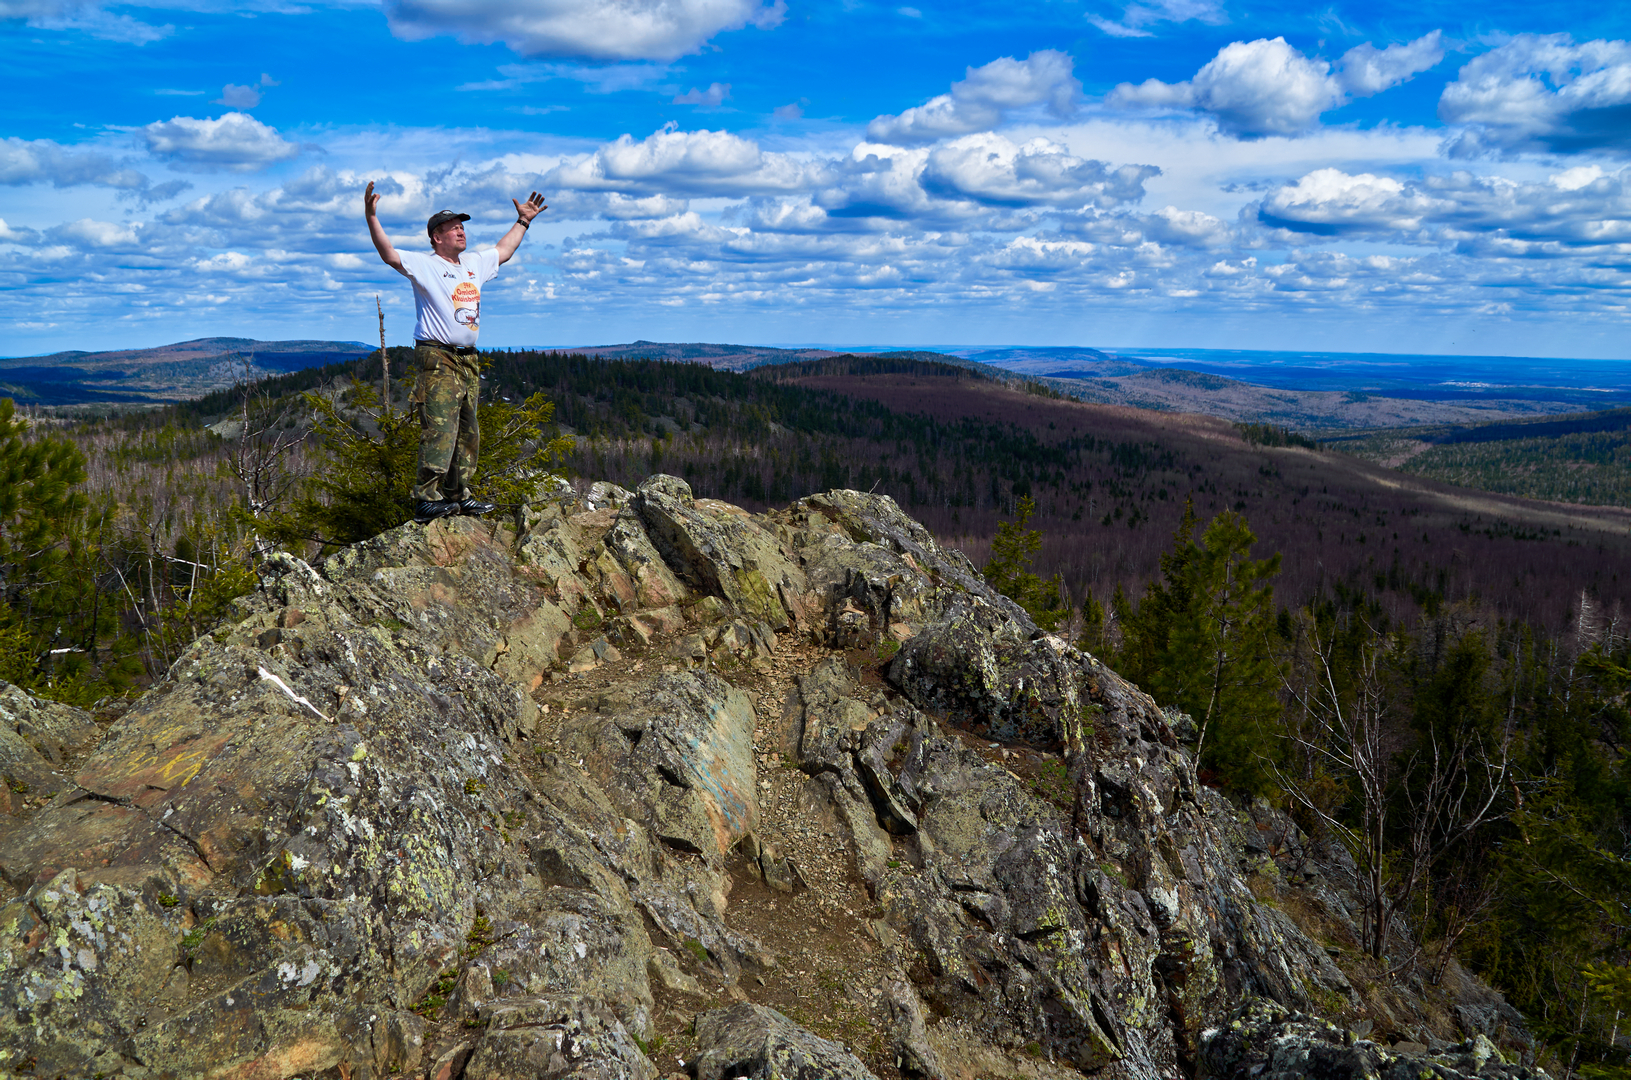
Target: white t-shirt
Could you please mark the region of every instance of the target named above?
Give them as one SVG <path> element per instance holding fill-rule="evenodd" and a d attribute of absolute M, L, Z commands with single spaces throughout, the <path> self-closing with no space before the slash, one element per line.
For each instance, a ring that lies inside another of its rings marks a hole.
<path fill-rule="evenodd" d="M 416 252 L 398 252 L 402 265 L 413 285 L 417 314 L 414 336 L 416 340 L 438 341 L 445 344 L 475 346 L 479 331 L 481 285 L 496 276 L 499 266 L 499 252 L 491 250 L 461 253 L 459 264 L 455 265 L 438 255 Z"/>

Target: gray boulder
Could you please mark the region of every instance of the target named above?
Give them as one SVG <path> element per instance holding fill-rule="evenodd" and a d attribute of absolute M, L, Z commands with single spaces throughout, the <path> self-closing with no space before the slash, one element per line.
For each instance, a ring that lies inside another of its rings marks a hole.
<path fill-rule="evenodd" d="M 641 484 L 631 504 L 645 524 L 648 534 L 667 562 L 693 587 L 727 601 L 745 620 L 765 622 L 778 631 L 790 626 L 792 611 L 785 597 L 801 595 L 805 589 L 805 574 L 771 534 L 740 509 L 710 500 L 695 501 L 688 484 L 676 477 L 657 474 Z"/>
<path fill-rule="evenodd" d="M 102 735 L 86 716 L 0 691 L 0 755 L 20 745 L 52 771 L 57 797 L 19 807 L 0 840 L 0 1070 L 33 1058 L 37 1075 L 153 1077 L 434 1076 L 654 1077 L 641 1046 L 656 1033 L 679 1036 L 680 1008 L 785 993 L 819 969 L 801 945 L 851 949 L 842 967 L 874 981 L 846 986 L 842 1015 L 878 1025 L 877 1044 L 851 1050 L 746 1002 L 699 1019 L 697 1077 L 866 1077 L 858 1052 L 909 1076 L 1090 1074 L 1116 1080 L 1298 1066 L 1274 1048 L 1287 1041 L 1321 1062 L 1360 1061 L 1306 1016 L 1359 1010 L 1360 999 L 1332 958 L 1349 925 L 1355 867 L 1315 847 L 1270 806 L 1237 807 L 1202 784 L 1156 703 L 1089 656 L 1046 634 L 885 497 L 837 490 L 758 517 L 702 499 L 672 477 L 653 477 L 619 508 L 548 494 L 506 525 L 463 518 L 401 527 L 313 566 L 276 555 L 259 589 Z M 1521 1042 L 1521 1018 L 1453 963 L 1436 1002 L 1413 1013 L 1405 989 L 1362 1003 L 1380 1026 Z M 1440 1075 L 1508 1075 L 1477 1040 L 1420 1059 L 1378 1050 Z M 1227 1019 L 1246 997 L 1270 998 L 1281 1012 Z"/>
<path fill-rule="evenodd" d="M 1543 1070 L 1506 1061 L 1496 1047 L 1482 1034 L 1434 1052 L 1420 1048 L 1400 1052 L 1356 1036 L 1352 1031 L 1261 998 L 1239 1006 L 1222 1026 L 1205 1032 L 1201 1045 L 1202 1080 L 1415 1080 L 1549 1080 Z"/>
<path fill-rule="evenodd" d="M 467 1080 L 656 1080 L 657 1071 L 619 1019 L 606 1007 L 591 1000 L 535 997 L 509 1000 L 482 1013 L 487 1030 L 473 1048 L 461 1076 Z"/>
<path fill-rule="evenodd" d="M 605 713 L 592 713 L 568 723 L 562 733 L 562 749 L 579 756 L 626 816 L 642 821 L 657 839 L 691 853 L 722 857 L 757 826 L 758 812 L 753 751 L 754 709 L 746 694 L 715 676 L 696 671 L 662 676 L 638 687 Z"/>
<path fill-rule="evenodd" d="M 0 812 L 21 810 L 23 797 L 53 796 L 72 785 L 62 771 L 69 758 L 88 749 L 102 734 L 89 713 L 77 708 L 45 700 L 0 680 Z"/>
<path fill-rule="evenodd" d="M 699 1055 L 695 1063 L 695 1080 L 728 1080 L 732 1078 L 752 1078 L 756 1080 L 877 1080 L 875 1074 L 840 1044 L 816 1036 L 772 1008 L 744 1003 L 700 1015 L 695 1019 Z"/>

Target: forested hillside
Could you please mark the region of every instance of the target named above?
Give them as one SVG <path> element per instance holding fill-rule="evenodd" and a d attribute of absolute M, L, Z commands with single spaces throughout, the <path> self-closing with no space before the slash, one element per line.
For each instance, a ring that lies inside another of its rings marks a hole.
<path fill-rule="evenodd" d="M 1333 433 L 1329 438 L 1333 446 L 1415 475 L 1482 490 L 1543 500 L 1620 507 L 1631 506 L 1631 409 L 1616 409 L 1543 420 L 1385 429 L 1358 433 Z"/>
<path fill-rule="evenodd" d="M 1438 979 L 1452 948 L 1469 957 L 1529 1015 L 1557 1063 L 1624 1068 L 1615 1046 L 1631 941 L 1627 743 L 1631 656 L 1624 614 L 1631 554 L 1631 514 L 1620 508 L 1547 505 L 1460 489 L 1320 448 L 1282 429 L 1064 400 L 1047 388 L 908 356 L 833 357 L 736 374 L 691 364 L 500 352 L 489 357 L 484 422 L 503 484 L 523 482 L 526 449 L 564 431 L 562 469 L 580 482 L 605 479 L 631 487 L 655 471 L 683 476 L 697 493 L 758 509 L 836 486 L 888 493 L 944 541 L 960 547 L 1034 613 L 1188 716 L 1206 778 L 1242 799 L 1264 796 L 1291 810 L 1308 833 L 1346 846 L 1375 883 L 1362 950 L 1375 952 L 1377 978 Z M 255 578 L 275 541 L 305 555 L 407 516 L 394 491 L 413 464 L 407 350 L 392 350 L 392 409 L 379 406 L 380 360 L 295 373 L 174 407 L 115 419 L 0 418 L 0 542 L 7 603 L 0 618 L 0 676 L 62 698 L 108 705 L 163 673 Z M 349 500 L 370 503 L 361 516 L 323 512 Z"/>

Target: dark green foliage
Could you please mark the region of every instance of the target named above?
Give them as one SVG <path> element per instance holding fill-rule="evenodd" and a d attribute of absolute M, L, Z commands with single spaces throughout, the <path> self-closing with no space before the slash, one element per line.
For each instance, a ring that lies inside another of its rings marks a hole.
<path fill-rule="evenodd" d="M 355 381 L 344 392 L 310 392 L 304 396 L 313 413 L 315 468 L 307 486 L 290 510 L 274 517 L 268 531 L 285 545 L 313 541 L 325 546 L 355 543 L 406 522 L 413 516 L 412 491 L 416 477 L 420 429 L 414 413 L 382 408 L 374 385 Z M 571 444 L 544 436 L 555 408 L 539 393 L 516 406 L 504 400 L 487 400 L 478 405 L 482 436 L 476 488 L 493 502 L 513 507 L 525 499 Z"/>
<path fill-rule="evenodd" d="M 1347 433 L 1333 437 L 1335 445 L 1347 452 L 1373 460 L 1401 461 L 1400 470 L 1454 484 L 1522 497 L 1596 505 L 1624 506 L 1631 502 L 1631 409 L 1617 409 L 1542 420 L 1501 422 L 1463 426 L 1440 426 Z"/>
<path fill-rule="evenodd" d="M 313 540 L 325 545 L 355 543 L 406 522 L 412 515 L 411 493 L 416 473 L 419 427 L 411 413 L 380 409 L 379 392 L 370 384 L 353 382 L 348 390 L 337 394 L 313 392 L 304 395 L 313 412 L 314 447 L 317 465 L 306 489 L 288 512 L 274 516 L 267 531 L 282 543 L 292 545 Z"/>
<path fill-rule="evenodd" d="M 540 480 L 553 473 L 573 445 L 572 439 L 546 436 L 552 426 L 555 406 L 541 393 L 535 393 L 517 405 L 501 399 L 487 400 L 478 407 L 482 435 L 477 484 L 488 498 L 503 507 L 512 508 L 532 497 Z"/>
<path fill-rule="evenodd" d="M 1631 431 L 1624 430 L 1493 441 L 1458 441 L 1430 448 L 1404 462 L 1400 469 L 1414 474 L 1500 493 L 1559 501 L 1601 505 L 1624 505 L 1631 500 Z"/>
<path fill-rule="evenodd" d="M 1489 912 L 1467 939 L 1467 950 L 1480 969 L 1507 993 L 1561 1060 L 1586 1063 L 1586 1075 L 1627 1076 L 1626 1048 L 1609 1045 L 1616 1026 L 1623 1035 L 1628 1011 L 1623 996 L 1631 954 L 1631 852 L 1631 756 L 1627 756 L 1626 694 L 1631 690 L 1631 649 L 1624 636 L 1606 634 L 1572 659 L 1514 627 L 1503 635 L 1495 651 L 1502 661 L 1501 704 L 1518 714 L 1527 736 L 1518 801 L 1480 876 L 1490 891 Z"/>
<path fill-rule="evenodd" d="M 881 354 L 845 355 L 813 360 L 763 366 L 752 369 L 758 377 L 767 378 L 778 382 L 824 375 L 862 376 L 898 374 L 922 377 L 946 377 L 992 382 L 992 374 L 971 364 L 966 366 L 947 363 L 940 360 L 924 360 L 911 353 L 883 353 Z"/>
<path fill-rule="evenodd" d="M 1111 650 L 1107 634 L 1108 628 L 1105 607 L 1088 591 L 1081 608 L 1082 626 L 1077 643 L 1078 647 L 1095 655 L 1108 655 Z"/>
<path fill-rule="evenodd" d="M 1035 509 L 1034 499 L 1027 495 L 1018 500 L 1015 519 L 1000 524 L 991 546 L 991 556 L 982 573 L 992 586 L 1024 608 L 1042 629 L 1051 631 L 1056 629 L 1069 612 L 1061 592 L 1061 584 L 1058 577 L 1045 581 L 1029 569 L 1042 544 L 1042 532 L 1025 528 Z"/>
<path fill-rule="evenodd" d="M 565 461 L 573 471 L 633 486 L 657 467 L 686 479 L 698 493 L 755 507 L 783 504 L 815 491 L 842 486 L 888 493 L 910 511 L 934 519 L 937 509 L 952 519 L 973 509 L 984 523 L 1020 493 L 1038 497 L 1044 489 L 1059 503 L 1085 500 L 1094 485 L 1067 478 L 1086 461 L 1103 461 L 1119 473 L 1136 476 L 1174 468 L 1172 455 L 1149 443 L 1119 442 L 1081 434 L 1050 440 L 1019 424 L 966 416 L 943 420 L 901 407 L 790 381 L 827 374 L 899 373 L 952 385 L 990 382 L 983 371 L 903 357 L 850 357 L 758 368 L 745 375 L 671 361 L 610 361 L 559 353 L 493 353 L 487 373 L 488 396 L 518 399 L 542 390 L 556 403 L 555 420 L 583 437 Z M 1132 502 L 1132 491 L 1119 491 L 1116 497 Z M 652 437 L 663 438 L 654 459 Z M 687 430 L 672 435 L 671 420 Z"/>
<path fill-rule="evenodd" d="M 1227 511 L 1211 521 L 1198 544 L 1193 539 L 1196 523 L 1192 507 L 1187 507 L 1172 549 L 1162 557 L 1162 579 L 1152 583 L 1135 609 L 1122 598 L 1118 614 L 1124 643 L 1112 662 L 1160 702 L 1176 706 L 1194 717 L 1201 730 L 1197 750 L 1202 763 L 1239 791 L 1260 792 L 1271 787 L 1267 764 L 1278 756 L 1280 662 L 1274 648 L 1275 613 L 1271 580 L 1279 570 L 1279 555 L 1256 561 L 1248 556 L 1255 537 L 1239 514 Z"/>
<path fill-rule="evenodd" d="M 312 392 L 337 383 L 348 384 L 354 381 L 375 385 L 381 381 L 382 370 L 379 352 L 375 350 L 357 359 L 321 365 L 263 379 L 254 384 L 255 389 L 272 399 Z M 239 406 L 241 392 L 238 386 L 211 393 L 190 401 L 178 403 L 159 414 L 134 414 L 123 422 L 143 426 L 157 418 L 166 423 L 198 427 L 203 419 L 234 412 Z M 389 353 L 394 379 L 401 379 L 405 373 L 413 371 L 414 349 L 409 347 L 391 347 Z"/>
<path fill-rule="evenodd" d="M 0 399 L 0 584 L 5 606 L 0 612 L 0 675 L 27 686 L 35 684 L 35 672 L 48 649 L 79 644 L 82 634 L 79 613 L 83 579 L 76 571 L 84 556 L 84 515 L 88 501 L 79 487 L 85 479 L 85 457 L 74 443 L 55 437 L 25 438 L 27 424 L 16 416 L 12 399 Z"/>
<path fill-rule="evenodd" d="M 1318 441 L 1281 426 L 1262 423 L 1236 423 L 1235 427 L 1241 434 L 1245 441 L 1254 445 L 1273 447 L 1299 447 L 1315 450 L 1322 449 Z"/>

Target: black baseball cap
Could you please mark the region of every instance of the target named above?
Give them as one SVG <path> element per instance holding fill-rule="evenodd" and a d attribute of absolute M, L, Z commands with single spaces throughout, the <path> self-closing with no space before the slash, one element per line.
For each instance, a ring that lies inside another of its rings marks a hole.
<path fill-rule="evenodd" d="M 443 210 L 433 215 L 427 223 L 427 234 L 432 236 L 440 226 L 455 221 L 462 222 L 470 220 L 470 215 L 447 210 Z"/>

